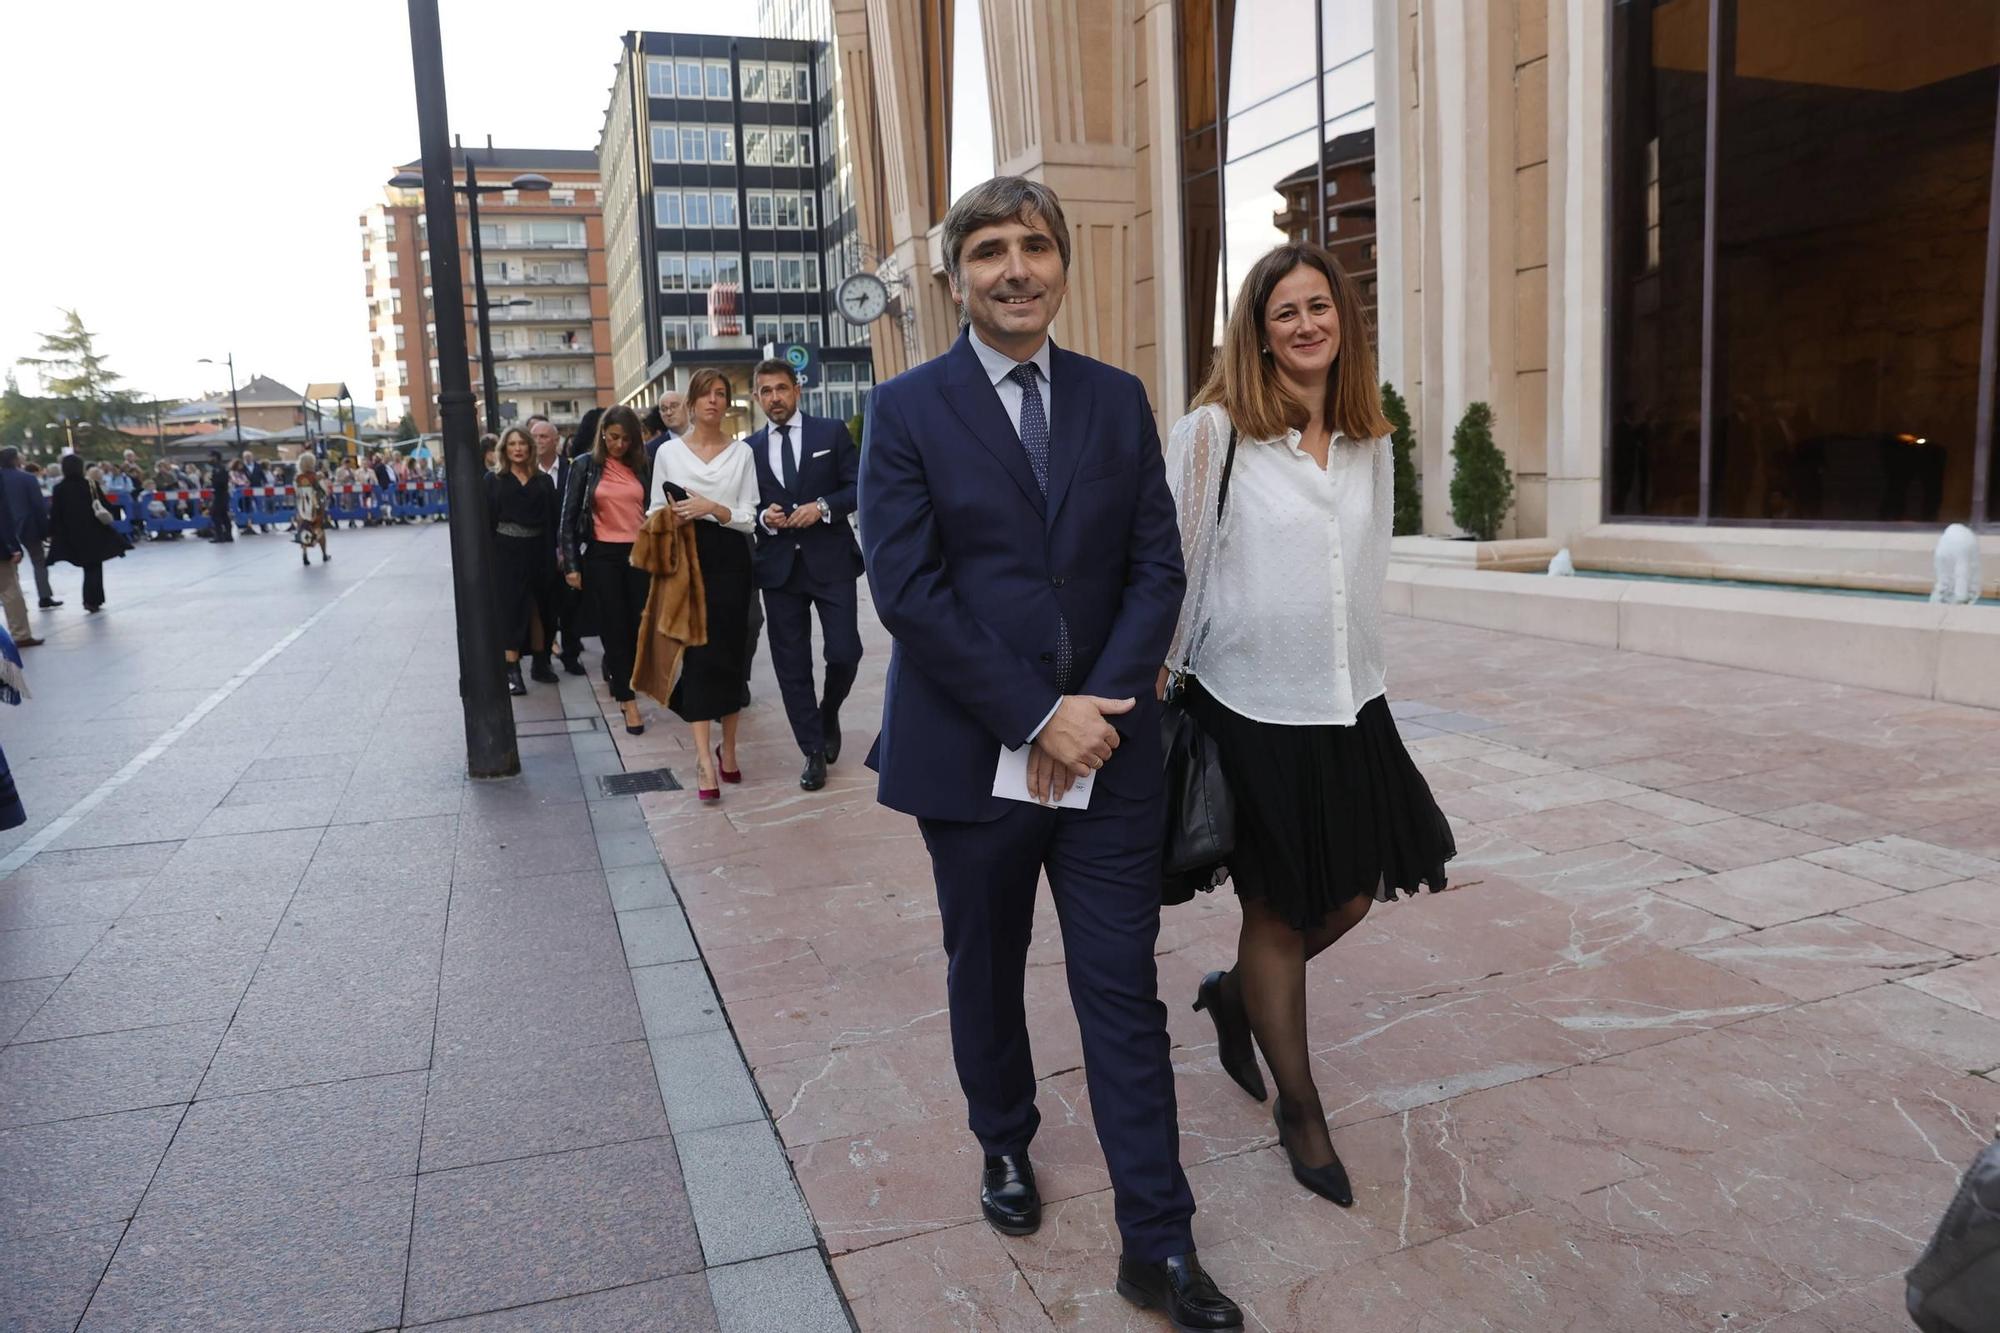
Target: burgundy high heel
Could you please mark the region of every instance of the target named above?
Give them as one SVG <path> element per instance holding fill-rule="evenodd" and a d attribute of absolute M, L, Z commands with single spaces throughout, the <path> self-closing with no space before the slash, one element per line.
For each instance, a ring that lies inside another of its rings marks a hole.
<path fill-rule="evenodd" d="M 700 786 L 699 766 L 697 766 L 697 796 L 700 803 L 707 804 L 719 803 L 721 796 L 720 787 L 712 787 Z"/>
<path fill-rule="evenodd" d="M 721 754 L 721 747 L 717 746 L 715 750 L 716 766 L 722 782 L 729 784 L 740 784 L 743 779 L 741 770 L 732 770 L 722 767 Z"/>

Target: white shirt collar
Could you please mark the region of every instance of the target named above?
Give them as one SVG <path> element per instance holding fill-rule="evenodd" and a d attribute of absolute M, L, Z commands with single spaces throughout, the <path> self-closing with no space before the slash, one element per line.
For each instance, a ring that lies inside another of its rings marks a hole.
<path fill-rule="evenodd" d="M 1031 363 L 1036 366 L 1044 383 L 1050 383 L 1050 357 L 1052 341 L 1045 337 L 1041 345 L 1027 363 L 1019 362 L 986 344 L 974 330 L 968 329 L 968 340 L 992 384 L 996 387 L 1021 364 Z"/>

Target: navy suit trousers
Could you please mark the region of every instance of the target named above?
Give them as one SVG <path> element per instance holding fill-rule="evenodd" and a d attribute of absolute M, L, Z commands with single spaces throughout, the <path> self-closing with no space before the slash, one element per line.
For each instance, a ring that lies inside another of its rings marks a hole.
<path fill-rule="evenodd" d="M 1020 802 L 991 822 L 919 821 L 932 858 L 948 959 L 948 993 L 955 1065 L 969 1108 L 970 1127 L 988 1155 L 1025 1150 L 1039 1125 L 1035 1078 L 1024 1006 L 1024 985 L 1039 879 L 1045 868 L 1060 922 L 1071 999 L 1080 1025 L 1093 1117 L 1114 1190 L 1116 1216 L 1126 1256 L 1150 1262 L 1192 1250 L 1193 1199 L 1179 1160 L 1176 1103 L 1166 1011 L 1157 994 L 1154 949 L 1159 929 L 1159 863 L 1165 820 L 1164 795 L 1134 802 L 1098 785 L 1088 810 L 1054 810 Z"/>

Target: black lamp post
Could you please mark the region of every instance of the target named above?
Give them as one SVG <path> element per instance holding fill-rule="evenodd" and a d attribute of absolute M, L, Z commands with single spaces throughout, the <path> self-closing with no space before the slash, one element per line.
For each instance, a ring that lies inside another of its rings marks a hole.
<path fill-rule="evenodd" d="M 480 184 L 477 180 L 473 151 L 461 148 L 466 175 L 463 183 L 453 181 L 450 188 L 467 196 L 470 248 L 474 273 L 475 305 L 485 397 L 485 416 L 488 431 L 497 434 L 501 428 L 496 371 L 487 312 L 496 303 L 489 303 L 486 292 L 479 218 L 479 198 L 482 193 L 510 190 L 549 190 L 552 184 L 547 178 L 533 173 L 518 174 L 508 183 Z M 413 188 L 423 183 L 423 177 L 412 173 L 399 173 L 388 182 L 392 187 Z M 435 281 L 433 287 L 433 309 L 437 306 Z M 528 303 L 518 298 L 502 304 Z M 437 268 L 433 251 L 433 275 Z M 453 218 L 453 241 L 457 221 Z M 433 246 L 436 233 L 432 228 Z"/>
<path fill-rule="evenodd" d="M 493 596 L 489 518 L 466 353 L 456 211 L 437 0 L 408 0 L 426 216 L 431 244 L 433 305 L 439 361 L 439 410 L 446 475 L 460 672 L 469 772 L 475 778 L 512 776 L 521 770 L 512 707 L 505 688 L 503 656 Z M 476 221 L 472 232 L 476 267 L 478 236 Z"/>
<path fill-rule="evenodd" d="M 224 362 L 218 362 L 211 358 L 200 358 L 198 363 L 209 364 L 226 364 L 229 375 L 231 391 L 233 430 L 235 435 L 236 453 L 240 455 L 243 443 L 237 385 L 233 368 L 233 350 L 226 355 Z"/>

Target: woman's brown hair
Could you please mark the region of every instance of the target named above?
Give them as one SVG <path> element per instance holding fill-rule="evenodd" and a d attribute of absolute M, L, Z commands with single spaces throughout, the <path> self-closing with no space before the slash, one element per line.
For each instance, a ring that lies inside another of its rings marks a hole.
<path fill-rule="evenodd" d="M 1307 242 L 1282 244 L 1259 259 L 1246 276 L 1207 379 L 1194 397 L 1194 405 L 1220 404 L 1244 439 L 1271 439 L 1306 425 L 1310 411 L 1287 391 L 1266 348 L 1265 311 L 1274 290 L 1287 275 L 1301 266 L 1319 270 L 1328 280 L 1339 325 L 1340 348 L 1329 374 L 1324 420 L 1330 428 L 1357 442 L 1389 435 L 1392 429 L 1383 412 L 1368 327 L 1357 289 L 1325 247 Z"/>
<path fill-rule="evenodd" d="M 621 428 L 627 440 L 627 447 L 620 461 L 644 481 L 649 479 L 650 471 L 638 414 L 630 407 L 621 404 L 606 408 L 597 423 L 591 452 L 597 467 L 601 469 L 609 457 L 605 442 L 608 431 L 614 426 Z"/>
<path fill-rule="evenodd" d="M 685 395 L 685 400 L 689 406 L 705 395 L 719 382 L 723 388 L 726 396 L 733 394 L 733 387 L 724 373 L 712 367 L 705 367 L 697 370 L 691 375 Z"/>
<path fill-rule="evenodd" d="M 518 436 L 522 439 L 527 449 L 526 462 L 532 470 L 535 466 L 535 445 L 531 435 L 524 427 L 514 426 L 508 428 L 502 435 L 499 442 L 496 456 L 497 470 L 502 472 L 511 471 L 513 467 L 512 461 L 508 456 L 508 450 L 514 438 Z"/>

